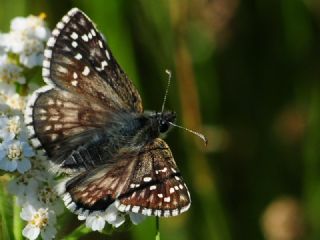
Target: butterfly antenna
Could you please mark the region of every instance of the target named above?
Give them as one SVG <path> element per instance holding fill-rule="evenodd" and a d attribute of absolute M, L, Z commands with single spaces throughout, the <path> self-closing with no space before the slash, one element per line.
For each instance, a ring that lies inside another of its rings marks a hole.
<path fill-rule="evenodd" d="M 208 143 L 208 142 L 207 138 L 202 134 L 198 132 L 192 130 L 181 126 L 179 125 L 177 125 L 171 122 L 169 122 L 169 124 L 175 127 L 177 127 L 181 129 L 185 130 L 197 136 L 203 140 L 205 144 L 206 147 Z"/>
<path fill-rule="evenodd" d="M 165 105 L 167 98 L 169 87 L 170 87 L 171 79 L 172 74 L 170 70 L 167 69 L 165 72 L 168 74 L 168 81 L 166 89 L 164 98 L 161 110 L 161 113 L 163 113 Z"/>

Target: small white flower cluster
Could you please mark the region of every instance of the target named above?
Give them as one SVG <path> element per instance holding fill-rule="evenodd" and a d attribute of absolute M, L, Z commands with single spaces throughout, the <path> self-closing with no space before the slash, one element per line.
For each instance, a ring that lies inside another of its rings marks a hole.
<path fill-rule="evenodd" d="M 125 213 L 120 212 L 115 206 L 114 202 L 103 212 L 101 211 L 97 211 L 93 212 L 86 216 L 84 215 L 78 215 L 78 219 L 81 220 L 86 220 L 85 225 L 89 228 L 90 228 L 94 231 L 102 231 L 105 226 L 106 222 L 116 228 L 120 227 L 125 221 Z M 136 225 L 138 224 L 145 219 L 145 216 L 141 214 L 130 212 L 129 211 L 129 216 L 132 223 Z"/>
<path fill-rule="evenodd" d="M 23 112 L 25 108 L 28 97 L 21 95 L 17 88 L 17 84 L 25 90 L 23 94 L 27 94 L 27 90 L 34 88 L 31 84 L 27 84 L 26 73 L 36 66 L 40 66 L 42 62 L 44 46 L 45 42 L 49 36 L 49 30 L 45 27 L 45 23 L 41 17 L 30 16 L 26 18 L 18 17 L 12 20 L 11 25 L 11 31 L 8 33 L 0 33 L 0 170 L 1 174 L 10 174 L 13 178 L 8 184 L 8 191 L 12 194 L 16 196 L 17 202 L 22 208 L 20 215 L 21 219 L 27 221 L 27 223 L 22 233 L 27 239 L 35 239 L 40 235 L 45 239 L 54 239 L 56 232 L 55 224 L 56 222 L 56 217 L 64 211 L 64 207 L 62 202 L 54 190 L 54 183 L 53 178 L 46 170 L 46 160 L 43 152 L 32 148 L 28 136 L 27 129 L 24 123 Z"/>
<path fill-rule="evenodd" d="M 49 29 L 45 26 L 45 22 L 43 20 L 44 16 L 40 15 L 39 17 L 35 16 L 30 16 L 26 18 L 20 17 L 16 17 L 11 21 L 10 32 L 0 35 L 0 53 L 12 53 L 18 55 L 20 64 L 28 68 L 31 68 L 37 66 L 41 66 L 43 58 L 43 52 L 45 47 L 45 43 L 49 37 L 50 33 Z M 0 78 L 2 72 L 0 70 Z"/>
<path fill-rule="evenodd" d="M 40 233 L 43 239 L 53 239 L 56 233 L 55 225 L 56 221 L 56 216 L 60 215 L 65 210 L 62 202 L 54 190 L 54 185 L 53 177 L 48 173 L 46 165 L 47 160 L 42 151 L 33 149 L 30 144 L 28 137 L 26 126 L 24 125 L 22 113 L 12 114 L 12 111 L 0 111 L 0 168 L 3 172 L 12 173 L 14 177 L 8 184 L 8 191 L 12 194 L 16 196 L 18 205 L 22 206 L 21 217 L 27 224 L 22 233 L 27 239 L 36 239 Z"/>
<path fill-rule="evenodd" d="M 25 173 L 18 176 L 9 182 L 8 187 L 9 192 L 17 197 L 18 204 L 22 206 L 22 210 L 20 215 L 23 220 L 27 221 L 27 224 L 23 230 L 22 234 L 29 239 L 36 239 L 40 234 L 43 239 L 53 239 L 57 232 L 55 227 L 56 221 L 56 217 L 63 213 L 64 209 L 64 205 L 56 193 L 54 189 L 55 184 L 53 178 L 46 170 L 46 163 L 47 159 L 38 151 L 30 160 L 32 165 L 31 169 Z"/>

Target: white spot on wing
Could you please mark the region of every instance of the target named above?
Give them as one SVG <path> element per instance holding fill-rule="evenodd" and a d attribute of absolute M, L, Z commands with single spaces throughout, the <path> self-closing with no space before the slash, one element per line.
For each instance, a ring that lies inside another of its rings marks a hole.
<path fill-rule="evenodd" d="M 131 210 L 133 212 L 138 213 L 140 208 L 139 206 L 133 206 Z"/>
<path fill-rule="evenodd" d="M 63 29 L 65 25 L 64 24 L 63 22 L 59 22 L 57 25 L 58 30 L 59 29 Z"/>
<path fill-rule="evenodd" d="M 83 34 L 81 38 L 86 42 L 89 40 L 87 35 L 85 33 L 84 36 Z"/>
<path fill-rule="evenodd" d="M 58 36 L 60 34 L 60 30 L 56 28 L 56 29 L 53 30 L 52 33 L 53 36 Z"/>
<path fill-rule="evenodd" d="M 52 56 L 52 51 L 50 49 L 46 49 L 44 52 L 44 56 L 48 58 L 51 58 Z"/>
<path fill-rule="evenodd" d="M 82 55 L 79 53 L 77 53 L 75 57 L 78 61 L 79 60 L 82 59 Z"/>
<path fill-rule="evenodd" d="M 154 213 L 155 216 L 161 216 L 161 210 L 155 210 Z"/>
<path fill-rule="evenodd" d="M 149 182 L 153 179 L 150 177 L 144 177 L 143 180 L 145 182 Z"/>
<path fill-rule="evenodd" d="M 106 56 L 108 60 L 110 60 L 110 56 L 108 50 L 105 50 Z"/>
<path fill-rule="evenodd" d="M 69 36 L 73 39 L 76 40 L 78 38 L 78 34 L 75 32 L 71 32 L 73 33 Z"/>
<path fill-rule="evenodd" d="M 76 41 L 72 41 L 71 45 L 73 45 L 71 46 L 75 48 L 79 45 L 78 44 Z"/>
<path fill-rule="evenodd" d="M 64 23 L 68 23 L 70 19 L 71 18 L 67 15 L 65 15 L 62 19 L 62 20 Z"/>
<path fill-rule="evenodd" d="M 101 49 L 102 47 L 103 49 L 103 44 L 101 40 L 99 40 L 98 43 Z"/>
<path fill-rule="evenodd" d="M 164 217 L 169 217 L 170 215 L 170 210 L 165 210 L 164 213 Z"/>
<path fill-rule="evenodd" d="M 42 75 L 43 77 L 47 77 L 51 74 L 50 73 L 49 69 L 45 68 L 43 68 L 42 71 Z"/>
<path fill-rule="evenodd" d="M 57 69 L 59 72 L 66 73 L 68 72 L 68 69 L 64 67 L 60 66 L 58 66 Z"/>
<path fill-rule="evenodd" d="M 52 129 L 52 126 L 50 125 L 48 125 L 43 128 L 45 129 L 43 130 L 48 131 Z"/>
<path fill-rule="evenodd" d="M 131 205 L 127 205 L 125 209 L 125 211 L 129 211 L 131 207 Z"/>
<path fill-rule="evenodd" d="M 88 66 L 85 66 L 83 72 L 81 73 L 85 76 L 88 76 L 90 72 L 90 70 Z"/>
<path fill-rule="evenodd" d="M 74 86 L 77 86 L 78 85 L 78 81 L 74 80 L 70 83 Z"/>
<path fill-rule="evenodd" d="M 47 46 L 52 47 L 55 45 L 56 39 L 54 37 L 50 37 L 47 43 Z"/>
<path fill-rule="evenodd" d="M 30 140 L 32 145 L 33 145 L 33 147 L 37 148 L 41 146 L 41 145 L 40 141 L 36 138 L 33 138 Z"/>
<path fill-rule="evenodd" d="M 48 68 L 50 68 L 50 61 L 46 60 L 44 60 L 43 63 L 43 67 Z"/>
<path fill-rule="evenodd" d="M 174 209 L 173 211 L 172 209 L 172 216 L 177 216 L 179 214 L 179 210 L 178 209 Z"/>

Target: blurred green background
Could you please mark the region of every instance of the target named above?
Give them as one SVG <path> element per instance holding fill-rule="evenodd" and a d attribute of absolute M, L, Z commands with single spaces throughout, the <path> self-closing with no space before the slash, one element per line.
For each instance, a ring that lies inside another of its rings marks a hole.
<path fill-rule="evenodd" d="M 166 108 L 177 111 L 179 124 L 204 133 L 210 140 L 206 148 L 200 139 L 182 130 L 174 129 L 167 138 L 179 167 L 190 189 L 193 202 L 190 210 L 178 217 L 161 220 L 161 239 L 253 240 L 258 239 L 286 240 L 297 239 L 320 239 L 320 0 L 314 0 L 170 0 L 151 1 L 147 0 L 126 1 L 122 0 L 63 1 L 45 0 L 0 0 L 0 31 L 8 31 L 11 18 L 18 16 L 37 15 L 44 11 L 51 29 L 71 7 L 78 7 L 90 16 L 104 35 L 120 64 L 139 89 L 146 109 L 160 110 L 167 81 L 166 69 L 172 69 L 173 77 Z M 107 239 L 155 239 L 155 221 L 153 217 L 125 232 L 117 232 Z M 102 235 L 94 233 L 81 239 L 106 239 Z"/>

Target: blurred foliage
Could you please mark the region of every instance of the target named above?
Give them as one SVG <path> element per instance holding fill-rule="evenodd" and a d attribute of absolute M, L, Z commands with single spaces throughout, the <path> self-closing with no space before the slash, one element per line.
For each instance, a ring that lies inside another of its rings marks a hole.
<path fill-rule="evenodd" d="M 279 223 L 279 239 L 320 239 L 320 38 L 320 2 L 316 0 L 261 0 L 251 1 L 229 0 L 160 0 L 156 1 L 140 0 L 133 1 L 117 0 L 70 1 L 0 0 L 0 28 L 3 32 L 9 28 L 10 19 L 19 15 L 39 14 L 45 11 L 51 29 L 71 7 L 79 7 L 90 16 L 107 38 L 109 44 L 119 62 L 139 89 L 146 109 L 160 110 L 167 79 L 165 69 L 171 69 L 173 73 L 172 87 L 169 92 L 167 108 L 177 111 L 179 124 L 204 133 L 209 139 L 208 148 L 204 147 L 199 139 L 189 133 L 175 129 L 167 137 L 178 165 L 190 189 L 193 202 L 191 209 L 182 216 L 161 220 L 161 239 L 208 239 L 212 240 L 247 239 L 265 239 L 278 228 L 273 226 L 281 221 L 281 205 L 288 217 L 296 212 L 288 213 L 292 208 L 286 206 L 286 201 L 278 206 L 272 224 L 264 222 L 264 211 L 271 208 L 274 200 L 287 196 L 299 206 L 299 215 L 295 215 L 302 225 L 298 236 L 287 234 L 290 238 L 280 237 L 284 227 Z M 109 239 L 153 239 L 155 235 L 155 220 L 150 218 L 138 226 L 133 226 L 129 232 L 117 232 Z M 98 238 L 98 234 L 92 233 L 83 239 Z"/>

